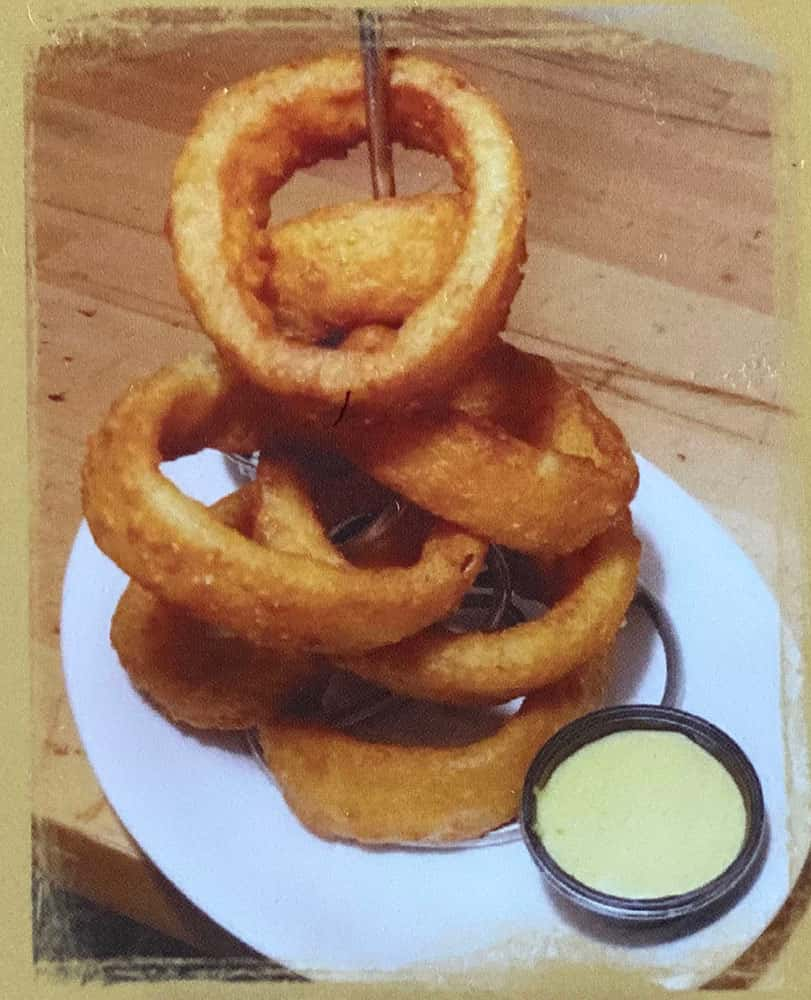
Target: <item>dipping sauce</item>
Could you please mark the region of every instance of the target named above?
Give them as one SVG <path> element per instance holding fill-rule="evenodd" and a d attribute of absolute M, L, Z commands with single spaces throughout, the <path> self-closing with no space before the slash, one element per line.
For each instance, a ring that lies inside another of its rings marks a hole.
<path fill-rule="evenodd" d="M 743 797 L 732 776 L 716 758 L 681 733 L 645 729 L 616 732 L 585 745 L 557 766 L 536 796 L 535 831 L 554 861 L 578 881 L 600 891 L 625 898 L 648 899 L 689 892 L 719 876 L 739 854 L 746 832 L 746 812 Z"/>

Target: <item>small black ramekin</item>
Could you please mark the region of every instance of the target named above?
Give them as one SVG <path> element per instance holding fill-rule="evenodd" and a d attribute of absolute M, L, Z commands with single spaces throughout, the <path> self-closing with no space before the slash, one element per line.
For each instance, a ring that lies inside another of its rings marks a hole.
<path fill-rule="evenodd" d="M 749 759 L 733 739 L 710 722 L 682 710 L 652 705 L 630 705 L 595 711 L 574 721 L 562 729 L 541 748 L 528 769 L 523 789 L 519 819 L 524 841 L 534 861 L 551 886 L 564 897 L 594 914 L 609 920 L 640 925 L 655 925 L 674 921 L 714 917 L 720 914 L 746 890 L 763 860 L 766 843 L 766 824 L 761 784 Z M 741 850 L 728 867 L 711 881 L 686 893 L 643 899 L 621 897 L 602 892 L 579 881 L 559 866 L 548 853 L 534 828 L 536 812 L 536 790 L 542 788 L 559 765 L 578 749 L 609 734 L 630 730 L 662 730 L 683 734 L 711 754 L 726 768 L 741 792 L 746 814 L 746 826 Z"/>

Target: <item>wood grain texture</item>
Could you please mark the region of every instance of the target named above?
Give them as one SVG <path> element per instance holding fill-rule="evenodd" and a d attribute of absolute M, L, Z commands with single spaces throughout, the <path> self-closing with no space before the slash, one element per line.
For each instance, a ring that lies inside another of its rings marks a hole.
<path fill-rule="evenodd" d="M 528 266 L 505 333 L 514 343 L 549 355 L 592 392 L 597 402 L 622 425 L 631 443 L 706 504 L 752 557 L 769 583 L 777 584 L 778 461 L 791 408 L 781 386 L 782 327 L 774 315 L 773 82 L 765 71 L 524 8 L 497 12 L 407 13 L 387 25 L 388 42 L 418 47 L 453 63 L 502 102 L 524 154 L 531 191 Z M 207 95 L 248 73 L 291 58 L 354 43 L 354 22 L 334 13 L 309 11 L 238 26 L 230 21 L 158 23 L 148 32 L 111 34 L 102 45 L 78 42 L 41 53 L 30 98 L 29 170 L 35 255 L 30 288 L 38 326 L 32 395 L 37 510 L 34 531 L 33 657 L 36 736 L 34 803 L 39 863 L 74 888 L 216 953 L 217 931 L 173 893 L 121 827 L 102 795 L 84 756 L 63 690 L 58 643 L 60 590 L 67 555 L 80 519 L 78 473 L 86 437 L 129 381 L 189 351 L 209 349 L 177 288 L 163 228 L 173 162 Z M 296 176 L 273 205 L 279 220 L 324 203 L 369 196 L 368 167 L 362 149 L 342 161 L 319 164 Z M 423 156 L 398 150 L 394 164 L 400 191 L 441 189 L 449 183 L 446 166 Z M 781 929 L 739 976 L 751 984 L 779 952 Z"/>

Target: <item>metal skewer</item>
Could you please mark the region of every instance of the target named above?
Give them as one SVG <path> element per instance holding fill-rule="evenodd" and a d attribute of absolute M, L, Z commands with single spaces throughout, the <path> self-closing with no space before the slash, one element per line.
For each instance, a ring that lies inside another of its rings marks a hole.
<path fill-rule="evenodd" d="M 373 198 L 390 197 L 395 196 L 395 184 L 387 110 L 388 66 L 387 52 L 383 44 L 382 19 L 374 12 L 360 9 L 358 13 L 360 47 L 364 71 L 364 88 Z"/>

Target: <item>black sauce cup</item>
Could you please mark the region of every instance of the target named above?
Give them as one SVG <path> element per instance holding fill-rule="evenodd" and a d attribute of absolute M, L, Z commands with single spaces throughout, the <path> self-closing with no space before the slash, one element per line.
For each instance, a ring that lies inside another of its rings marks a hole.
<path fill-rule="evenodd" d="M 523 839 L 534 861 L 552 888 L 571 902 L 608 921 L 641 926 L 661 925 L 681 921 L 692 924 L 716 918 L 747 890 L 764 859 L 766 845 L 766 824 L 761 784 L 749 759 L 735 741 L 718 727 L 699 717 L 675 708 L 650 705 L 630 705 L 595 711 L 574 721 L 562 729 L 543 746 L 530 765 L 524 782 L 519 819 Z M 745 809 L 746 823 L 742 846 L 730 865 L 709 882 L 685 893 L 642 899 L 618 896 L 600 891 L 576 879 L 553 860 L 535 829 L 536 795 L 563 761 L 584 746 L 611 734 L 633 730 L 666 731 L 685 735 L 720 762 L 732 777 L 741 793 Z"/>

